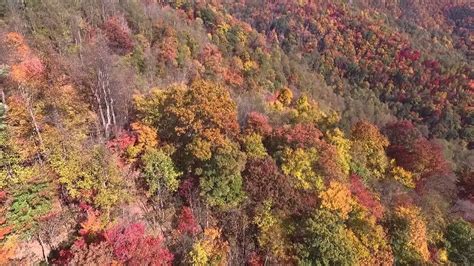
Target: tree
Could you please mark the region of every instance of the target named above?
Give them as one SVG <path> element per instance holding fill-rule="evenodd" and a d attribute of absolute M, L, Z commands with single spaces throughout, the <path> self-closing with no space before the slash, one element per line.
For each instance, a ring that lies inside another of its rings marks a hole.
<path fill-rule="evenodd" d="M 359 176 L 353 174 L 350 178 L 350 187 L 353 197 L 360 205 L 364 207 L 373 215 L 378 219 L 382 218 L 384 209 L 378 197 L 368 189 Z"/>
<path fill-rule="evenodd" d="M 275 262 L 282 261 L 287 261 L 289 258 L 287 249 L 288 245 L 286 242 L 286 238 L 285 231 L 283 227 L 283 223 L 281 219 L 272 213 L 272 201 L 267 200 L 257 209 L 257 213 L 254 218 L 254 222 L 257 226 L 259 230 L 259 233 L 257 238 L 259 246 L 267 252 L 269 256 L 275 258 Z"/>
<path fill-rule="evenodd" d="M 179 156 L 178 164 L 182 169 L 188 166 L 196 167 L 192 164 L 209 160 L 216 147 L 227 145 L 227 139 L 235 140 L 239 132 L 239 125 L 237 121 L 237 113 L 236 106 L 231 98 L 227 89 L 213 82 L 201 80 L 196 80 L 190 86 L 178 85 L 172 86 L 163 92 L 153 91 L 149 97 L 136 97 L 136 103 L 138 111 L 144 122 L 157 127 L 160 138 L 175 145 Z"/>
<path fill-rule="evenodd" d="M 380 180 L 384 175 L 389 163 L 388 159 L 385 153 L 385 149 L 389 144 L 387 138 L 381 134 L 379 130 L 376 126 L 365 121 L 360 121 L 354 125 L 351 132 L 352 145 L 351 150 L 351 154 L 353 161 L 353 171 L 358 174 L 362 175 L 364 178 L 373 177 Z"/>
<path fill-rule="evenodd" d="M 275 161 L 270 156 L 263 159 L 248 159 L 243 175 L 245 191 L 251 202 L 258 206 L 267 200 L 271 201 L 274 207 L 287 215 L 302 215 L 310 212 L 316 207 L 317 199 L 314 194 L 310 191 L 295 188 L 293 184 L 295 181 L 289 176 L 282 174 Z"/>
<path fill-rule="evenodd" d="M 337 128 L 333 131 L 328 133 L 328 142 L 333 145 L 335 146 L 338 158 L 337 161 L 338 165 L 340 165 L 342 172 L 346 175 L 348 175 L 350 171 L 350 163 L 352 158 L 350 154 L 351 142 L 350 140 L 345 138 L 344 133 L 338 128 Z"/>
<path fill-rule="evenodd" d="M 45 148 L 35 108 L 35 102 L 38 95 L 38 88 L 41 83 L 45 68 L 40 59 L 32 52 L 21 34 L 14 32 L 9 32 L 5 37 L 6 46 L 10 48 L 10 54 L 12 58 L 10 74 L 10 78 L 16 88 L 15 93 L 21 97 L 21 101 L 28 114 L 31 126 L 34 130 L 41 152 L 44 152 Z"/>
<path fill-rule="evenodd" d="M 398 264 L 415 264 L 427 262 L 429 258 L 429 254 L 427 240 L 427 235 L 426 226 L 419 208 L 412 206 L 398 206 L 388 221 L 388 226 L 391 243 L 395 258 L 395 262 Z"/>
<path fill-rule="evenodd" d="M 241 173 L 245 167 L 246 155 L 240 151 L 238 144 L 229 141 L 226 145 L 216 149 L 209 161 L 204 162 L 203 167 L 196 169 L 197 173 L 200 177 L 199 184 L 201 191 L 201 195 L 205 197 L 206 202 L 212 206 L 216 206 L 225 209 L 236 207 L 242 200 L 244 196 L 242 188 L 242 178 Z"/>
<path fill-rule="evenodd" d="M 344 220 L 348 218 L 348 215 L 352 210 L 353 201 L 351 197 L 351 193 L 347 186 L 339 182 L 335 181 L 331 181 L 328 187 L 324 191 L 320 193 L 321 203 L 321 208 L 332 212 L 337 214 Z"/>
<path fill-rule="evenodd" d="M 245 130 L 249 132 L 254 132 L 259 134 L 262 136 L 268 136 L 271 132 L 273 127 L 269 124 L 268 117 L 263 114 L 256 112 L 250 112 L 247 116 L 246 121 Z"/>
<path fill-rule="evenodd" d="M 461 219 L 449 224 L 446 229 L 445 236 L 448 252 L 448 256 L 449 260 L 455 263 L 464 265 L 468 265 L 474 262 L 474 230 L 471 224 Z"/>
<path fill-rule="evenodd" d="M 148 192 L 150 196 L 154 195 L 157 193 L 159 197 L 163 188 L 164 188 L 171 192 L 175 192 L 178 188 L 179 182 L 178 178 L 183 174 L 177 171 L 171 158 L 165 153 L 159 149 L 149 148 L 145 152 L 141 159 L 143 176 L 148 187 Z"/>
<path fill-rule="evenodd" d="M 116 133 L 118 128 L 126 123 L 128 119 L 129 110 L 129 106 L 131 99 L 131 88 L 134 84 L 135 75 L 127 67 L 122 64 L 116 63 L 116 55 L 111 54 L 109 47 L 107 47 L 106 41 L 101 38 L 96 38 L 85 47 L 79 62 L 72 62 L 70 71 L 83 94 L 88 96 L 90 106 L 96 113 L 100 126 L 100 130 L 104 138 L 108 139 Z"/>
<path fill-rule="evenodd" d="M 278 101 L 285 106 L 289 106 L 291 103 L 293 99 L 293 92 L 288 88 L 285 88 L 281 89 L 277 97 Z"/>
<path fill-rule="evenodd" d="M 312 124 L 297 124 L 292 126 L 286 125 L 275 129 L 269 139 L 266 143 L 268 147 L 269 152 L 276 152 L 283 149 L 284 147 L 299 148 L 307 148 L 316 147 L 320 143 L 322 136 L 322 132 Z"/>
<path fill-rule="evenodd" d="M 124 55 L 132 51 L 134 46 L 132 40 L 127 31 L 129 30 L 124 19 L 121 20 L 119 17 L 109 17 L 102 27 L 109 41 L 109 47 L 115 51 L 119 54 Z"/>
<path fill-rule="evenodd" d="M 355 205 L 346 222 L 347 226 L 353 232 L 355 237 L 352 239 L 354 246 L 358 247 L 358 255 L 359 263 L 366 265 L 393 265 L 394 261 L 393 253 L 392 252 L 389 239 L 385 232 L 385 229 L 377 223 L 375 217 L 359 206 Z"/>
<path fill-rule="evenodd" d="M 396 160 L 397 165 L 402 168 L 405 172 L 396 167 L 391 171 L 396 173 L 391 173 L 396 177 L 398 175 L 407 187 L 414 187 L 419 180 L 437 176 L 450 174 L 450 168 L 444 157 L 442 149 L 440 145 L 421 136 L 419 130 L 414 127 L 413 124 L 407 121 L 388 124 L 385 130 L 392 142 L 387 150 L 387 154 Z M 414 175 L 409 179 L 409 171 Z"/>
<path fill-rule="evenodd" d="M 352 244 L 349 237 L 351 233 L 346 227 L 340 217 L 336 214 L 328 210 L 317 210 L 310 218 L 305 221 L 299 234 L 301 234 L 302 246 L 299 252 L 300 260 L 307 263 L 311 262 L 316 264 L 327 265 L 333 264 L 342 265 L 352 265 L 357 263 L 357 253 Z"/>
<path fill-rule="evenodd" d="M 180 215 L 178 219 L 178 224 L 177 228 L 180 233 L 184 234 L 188 234 L 192 236 L 196 235 L 199 231 L 199 226 L 196 221 L 191 208 L 189 207 L 182 207 Z"/>
<path fill-rule="evenodd" d="M 105 238 L 107 242 L 112 248 L 114 256 L 122 262 L 131 264 L 132 265 L 142 265 L 146 264 L 157 265 L 170 265 L 173 259 L 173 255 L 169 251 L 163 244 L 162 238 L 158 237 L 150 236 L 145 235 L 145 226 L 139 222 L 124 226 L 117 226 L 110 229 L 104 233 Z"/>
<path fill-rule="evenodd" d="M 244 135 L 242 138 L 242 145 L 244 150 L 249 158 L 255 158 L 260 159 L 265 157 L 268 155 L 262 142 L 262 138 L 259 134 L 255 133 L 253 133 L 249 135 Z"/>
<path fill-rule="evenodd" d="M 193 82 L 189 88 L 181 87 L 174 87 L 168 92 L 168 96 L 163 103 L 163 108 L 162 117 L 159 123 L 160 135 L 167 140 L 182 144 L 186 144 L 190 142 L 190 138 L 201 137 L 209 142 L 222 140 L 218 135 L 222 135 L 232 137 L 238 134 L 239 128 L 237 121 L 237 117 L 236 106 L 230 97 L 229 93 L 224 87 L 209 81 L 200 80 Z"/>
<path fill-rule="evenodd" d="M 226 265 L 228 260 L 228 256 L 229 248 L 228 243 L 221 238 L 221 233 L 219 229 L 213 228 L 206 228 L 203 233 L 202 238 L 194 243 L 192 249 L 188 255 L 188 260 L 191 264 L 196 265 L 202 266 L 207 265 Z"/>
<path fill-rule="evenodd" d="M 65 154 L 52 154 L 50 157 L 50 163 L 54 168 L 59 177 L 59 181 L 64 187 L 69 197 L 74 200 L 82 201 L 104 210 L 108 210 L 127 199 L 126 184 L 119 167 L 117 163 L 117 159 L 110 155 L 106 148 L 101 146 L 95 146 L 86 151 L 86 147 L 70 147 Z"/>
<path fill-rule="evenodd" d="M 318 158 L 318 153 L 315 148 L 307 149 L 298 148 L 294 150 L 286 147 L 282 154 L 282 159 L 281 168 L 284 174 L 295 178 L 295 187 L 305 189 L 322 189 L 324 185 L 323 181 L 322 176 L 315 172 L 313 168 Z"/>

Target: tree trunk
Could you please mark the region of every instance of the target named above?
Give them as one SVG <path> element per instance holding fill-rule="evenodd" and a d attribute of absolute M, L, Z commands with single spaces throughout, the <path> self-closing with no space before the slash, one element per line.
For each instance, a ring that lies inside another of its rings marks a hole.
<path fill-rule="evenodd" d="M 46 151 L 43 139 L 40 130 L 39 126 L 37 122 L 32 103 L 31 99 L 31 95 L 28 94 L 23 86 L 20 86 L 20 90 L 23 98 L 26 102 L 26 107 L 30 117 L 31 118 L 34 129 L 37 136 L 40 147 L 41 153 L 43 153 Z M 40 163 L 42 163 L 41 157 L 40 159 Z"/>
<path fill-rule="evenodd" d="M 47 265 L 48 263 L 49 265 L 48 256 L 47 258 L 44 246 L 44 243 L 39 233 L 37 235 L 37 239 L 40 245 L 42 250 L 42 254 L 44 259 Z"/>

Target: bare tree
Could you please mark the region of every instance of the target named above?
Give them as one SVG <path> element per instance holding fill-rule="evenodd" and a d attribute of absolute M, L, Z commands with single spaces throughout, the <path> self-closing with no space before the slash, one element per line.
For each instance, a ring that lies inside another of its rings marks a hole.
<path fill-rule="evenodd" d="M 117 129 L 128 120 L 128 115 L 132 92 L 134 85 L 134 74 L 132 70 L 119 61 L 119 57 L 113 54 L 107 46 L 105 40 L 99 37 L 99 39 L 87 45 L 79 58 L 72 59 L 69 64 L 72 72 L 75 72 L 70 76 L 77 76 L 76 81 L 83 93 L 89 97 L 91 105 L 97 114 L 100 126 L 101 135 L 106 139 L 110 138 Z"/>

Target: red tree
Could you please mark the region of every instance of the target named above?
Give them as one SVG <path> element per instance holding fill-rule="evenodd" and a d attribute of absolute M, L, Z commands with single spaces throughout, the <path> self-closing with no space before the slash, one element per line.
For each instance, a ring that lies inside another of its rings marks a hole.
<path fill-rule="evenodd" d="M 190 207 L 183 207 L 181 211 L 181 213 L 178 219 L 178 231 L 183 234 L 187 234 L 194 235 L 199 232 L 199 228 L 194 217 L 192 210 Z"/>
<path fill-rule="evenodd" d="M 359 176 L 354 174 L 350 178 L 350 187 L 352 194 L 355 198 L 359 204 L 360 204 L 364 207 L 370 212 L 378 219 L 382 218 L 383 214 L 383 207 L 379 201 L 367 188 L 364 184 Z"/>
<path fill-rule="evenodd" d="M 114 255 L 121 261 L 133 265 L 149 265 L 147 264 L 156 265 L 170 265 L 173 259 L 173 255 L 163 245 L 161 237 L 145 236 L 145 226 L 141 223 L 134 223 L 127 226 L 117 226 L 104 233 L 106 241 L 113 249 Z"/>
<path fill-rule="evenodd" d="M 269 124 L 268 117 L 260 113 L 256 112 L 250 112 L 247 116 L 246 127 L 246 131 L 253 132 L 255 132 L 263 136 L 267 136 L 271 133 L 272 129 L 271 125 Z"/>
<path fill-rule="evenodd" d="M 120 20 L 118 17 L 111 17 L 103 24 L 103 29 L 109 41 L 109 47 L 118 53 L 122 55 L 126 54 L 132 51 L 134 45 L 125 25 Z"/>

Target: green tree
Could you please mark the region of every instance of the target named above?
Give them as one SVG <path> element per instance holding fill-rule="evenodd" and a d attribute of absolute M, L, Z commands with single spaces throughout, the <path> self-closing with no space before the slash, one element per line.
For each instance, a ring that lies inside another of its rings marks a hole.
<path fill-rule="evenodd" d="M 145 152 L 141 159 L 142 163 L 142 168 L 143 176 L 148 187 L 148 192 L 151 196 L 158 192 L 159 194 L 163 187 L 172 192 L 176 191 L 178 187 L 179 183 L 178 179 L 182 173 L 177 171 L 172 160 L 169 155 L 160 150 L 153 148 L 148 148 Z"/>
<path fill-rule="evenodd" d="M 236 207 L 242 200 L 244 196 L 241 172 L 242 172 L 245 166 L 246 158 L 245 153 L 241 152 L 238 144 L 228 141 L 225 146 L 217 148 L 209 161 L 204 162 L 203 167 L 196 170 L 200 178 L 200 183 L 201 193 L 205 198 L 208 204 L 225 209 Z"/>
<path fill-rule="evenodd" d="M 353 265 L 357 263 L 357 253 L 352 244 L 349 235 L 353 233 L 346 227 L 343 220 L 337 215 L 327 210 L 317 210 L 309 219 L 305 221 L 303 227 L 301 248 L 299 250 L 300 259 L 304 262 L 317 265 Z"/>
<path fill-rule="evenodd" d="M 448 225 L 445 235 L 447 246 L 448 252 L 448 256 L 449 260 L 456 263 L 460 265 L 472 265 L 474 262 L 474 230 L 471 224 L 461 219 Z"/>

